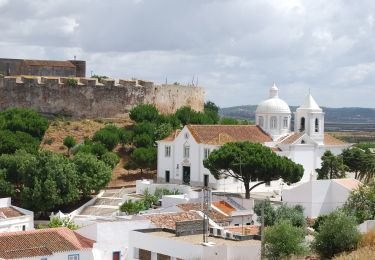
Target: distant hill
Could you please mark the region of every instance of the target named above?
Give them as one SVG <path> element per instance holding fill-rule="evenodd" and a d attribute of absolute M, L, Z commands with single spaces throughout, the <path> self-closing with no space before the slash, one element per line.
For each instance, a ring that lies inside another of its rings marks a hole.
<path fill-rule="evenodd" d="M 375 109 L 371 108 L 350 107 L 338 108 L 321 107 L 325 113 L 325 124 L 327 130 L 342 130 L 347 131 L 354 130 L 375 131 Z M 220 108 L 220 115 L 226 117 L 231 117 L 241 119 L 245 119 L 255 121 L 255 115 L 256 105 L 246 105 L 242 106 L 238 106 L 225 108 Z M 296 111 L 297 106 L 290 106 L 292 112 Z"/>

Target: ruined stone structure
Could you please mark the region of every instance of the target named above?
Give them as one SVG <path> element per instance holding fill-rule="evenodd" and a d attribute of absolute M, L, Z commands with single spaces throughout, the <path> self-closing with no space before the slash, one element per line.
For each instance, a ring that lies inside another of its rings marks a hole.
<path fill-rule="evenodd" d="M 79 60 L 64 61 L 46 60 L 38 60 L 16 59 L 10 59 L 0 58 L 0 74 L 7 76 L 29 75 L 42 76 L 74 77 L 86 77 L 86 62 Z"/>
<path fill-rule="evenodd" d="M 103 79 L 99 82 L 97 79 L 89 78 L 75 78 L 76 82 L 66 77 L 7 76 L 0 79 L 0 111 L 10 107 L 31 108 L 44 114 L 59 115 L 75 118 L 98 118 L 121 117 L 128 112 L 135 106 L 142 103 L 153 104 L 158 108 L 160 112 L 167 114 L 172 113 L 182 106 L 189 106 L 198 111 L 203 111 L 204 105 L 204 92 L 203 88 L 195 86 L 171 85 L 155 85 L 153 82 L 140 80 L 122 80 L 116 81 L 112 79 Z"/>

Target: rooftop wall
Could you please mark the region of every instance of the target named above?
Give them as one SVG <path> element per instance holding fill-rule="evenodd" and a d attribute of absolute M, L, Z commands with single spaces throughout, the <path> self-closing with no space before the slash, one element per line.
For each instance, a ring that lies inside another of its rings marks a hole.
<path fill-rule="evenodd" d="M 31 76 L 13 77 L 8 77 L 0 78 L 0 111 L 10 107 L 31 108 L 44 114 L 59 115 L 75 118 L 112 118 L 120 117 L 129 112 L 136 105 L 144 103 L 153 104 L 163 113 L 167 114 L 172 113 L 182 106 L 187 105 L 198 111 L 202 111 L 204 106 L 204 92 L 203 88 L 194 86 L 170 85 L 155 85 L 153 82 L 140 80 L 122 80 L 116 81 L 112 79 L 103 79 L 99 83 L 97 79 L 87 78 L 76 78 L 77 84 L 70 84 L 68 78 L 60 77 L 39 77 Z"/>

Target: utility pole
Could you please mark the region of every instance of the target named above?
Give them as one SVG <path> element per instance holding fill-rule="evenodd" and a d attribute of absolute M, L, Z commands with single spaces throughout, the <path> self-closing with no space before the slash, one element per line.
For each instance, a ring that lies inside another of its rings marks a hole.
<path fill-rule="evenodd" d="M 265 203 L 263 201 L 261 211 L 261 259 L 264 259 L 265 254 L 264 241 L 264 207 Z"/>

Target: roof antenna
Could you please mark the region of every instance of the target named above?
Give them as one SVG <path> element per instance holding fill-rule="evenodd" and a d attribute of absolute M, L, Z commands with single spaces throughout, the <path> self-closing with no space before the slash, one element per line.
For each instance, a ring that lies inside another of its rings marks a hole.
<path fill-rule="evenodd" d="M 74 55 L 74 60 L 76 60 L 76 55 Z"/>

